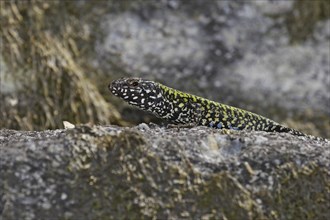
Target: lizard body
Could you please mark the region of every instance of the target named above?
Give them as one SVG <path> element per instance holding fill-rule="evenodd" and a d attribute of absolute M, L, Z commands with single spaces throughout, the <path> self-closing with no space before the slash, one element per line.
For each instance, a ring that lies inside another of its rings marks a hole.
<path fill-rule="evenodd" d="M 220 129 L 227 128 L 225 129 L 244 130 L 242 129 L 272 132 L 282 132 L 289 133 L 293 135 L 303 136 L 307 136 L 307 135 L 299 131 L 284 126 L 272 120 L 254 113 L 245 110 L 220 103 L 174 89 L 153 81 L 144 80 L 140 78 L 124 78 L 113 81 L 109 86 L 109 90 L 116 96 L 120 97 L 130 104 L 138 107 L 143 110 L 149 111 L 158 117 L 165 119 L 174 124 L 190 124 L 201 125 Z"/>

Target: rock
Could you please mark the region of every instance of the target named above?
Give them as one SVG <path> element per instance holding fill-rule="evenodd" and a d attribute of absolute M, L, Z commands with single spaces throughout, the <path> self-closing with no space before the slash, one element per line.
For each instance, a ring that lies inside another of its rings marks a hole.
<path fill-rule="evenodd" d="M 217 130 L 205 127 L 185 128 L 172 128 L 168 129 L 153 125 L 143 124 L 132 128 L 125 128 L 114 126 L 78 126 L 72 129 L 35 132 L 0 130 L 0 219 L 146 219 L 192 219 L 326 219 L 330 216 L 329 205 L 330 195 L 328 189 L 330 185 L 330 142 L 315 141 L 302 137 L 298 137 L 287 134 L 258 132 Z"/>

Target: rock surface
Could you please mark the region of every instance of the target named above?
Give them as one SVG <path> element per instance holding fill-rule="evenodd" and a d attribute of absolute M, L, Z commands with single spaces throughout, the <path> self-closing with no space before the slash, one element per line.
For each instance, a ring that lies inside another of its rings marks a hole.
<path fill-rule="evenodd" d="M 0 130 L 0 219 L 192 219 L 329 219 L 330 183 L 330 142 L 319 142 L 286 134 L 258 132 L 217 130 L 204 127 L 186 128 L 162 128 L 152 124 L 141 124 L 132 128 L 125 128 L 114 126 L 78 126 L 74 129 L 34 132 L 7 130 Z"/>

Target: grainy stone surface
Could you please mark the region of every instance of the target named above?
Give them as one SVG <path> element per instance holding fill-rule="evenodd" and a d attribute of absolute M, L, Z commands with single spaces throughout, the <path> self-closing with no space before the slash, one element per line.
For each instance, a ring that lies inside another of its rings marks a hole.
<path fill-rule="evenodd" d="M 204 127 L 186 128 L 163 128 L 153 124 L 141 124 L 132 128 L 125 128 L 113 126 L 79 126 L 73 129 L 36 132 L 29 132 L 0 129 L 0 219 L 192 219 L 327 219 L 330 215 L 329 207 L 330 195 L 330 146 L 329 142 L 319 142 L 286 134 L 258 132 L 217 130 Z"/>

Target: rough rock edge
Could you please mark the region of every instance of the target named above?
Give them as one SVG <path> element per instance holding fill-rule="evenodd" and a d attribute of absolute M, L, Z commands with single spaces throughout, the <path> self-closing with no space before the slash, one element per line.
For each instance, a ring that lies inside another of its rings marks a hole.
<path fill-rule="evenodd" d="M 0 130 L 0 202 L 0 219 L 17 219 L 54 218 L 74 219 L 81 218 L 103 219 L 140 218 L 173 219 L 183 218 L 208 219 L 291 219 L 295 218 L 312 219 L 324 219 L 330 215 L 328 206 L 330 182 L 330 164 L 329 143 L 283 134 L 259 132 L 245 132 L 218 130 L 202 127 L 178 129 L 168 129 L 142 124 L 134 128 L 78 126 L 74 129 L 39 132 L 27 132 L 8 130 Z"/>

